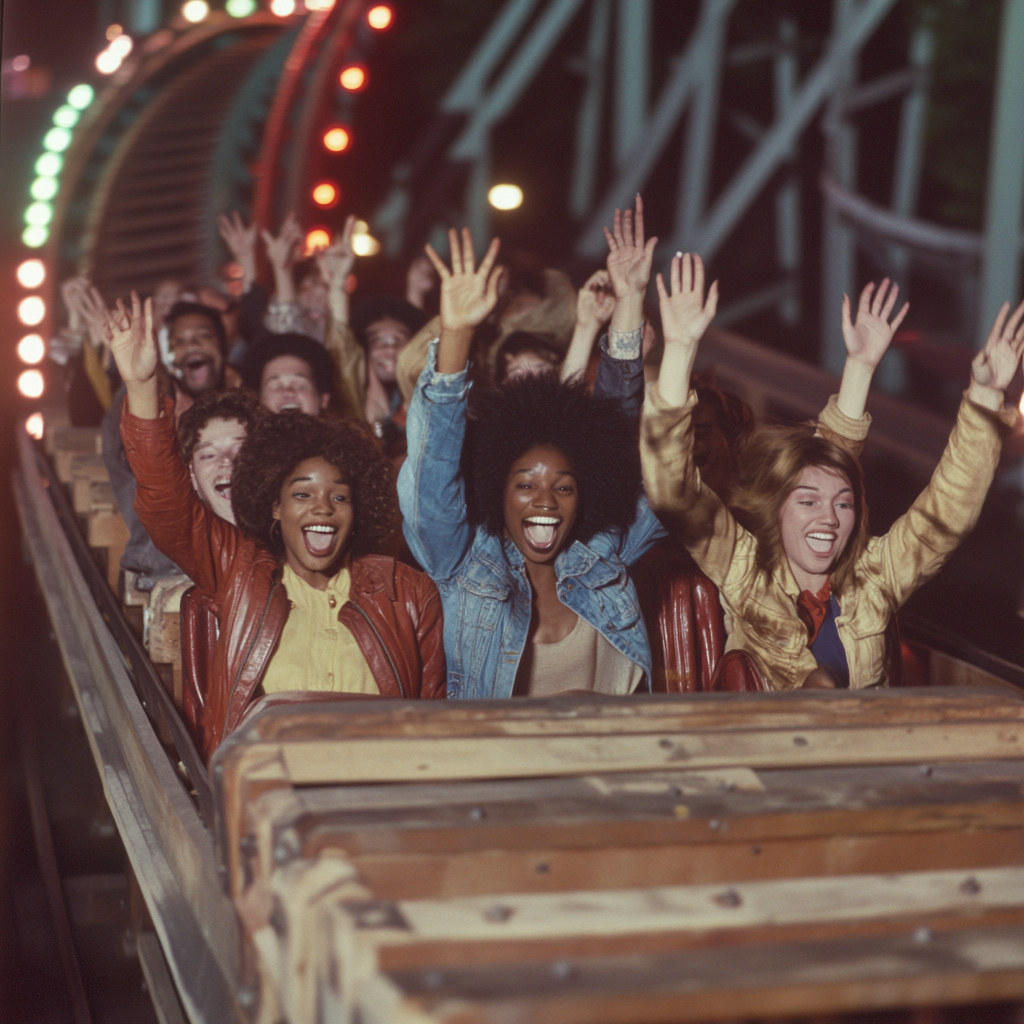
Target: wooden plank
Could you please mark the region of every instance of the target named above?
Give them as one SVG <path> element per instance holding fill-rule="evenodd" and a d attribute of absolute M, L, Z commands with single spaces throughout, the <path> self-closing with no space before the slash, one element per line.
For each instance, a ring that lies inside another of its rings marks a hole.
<path fill-rule="evenodd" d="M 128 528 L 119 512 L 113 510 L 93 512 L 89 515 L 87 538 L 89 547 L 107 550 L 107 580 L 113 591 L 117 591 L 121 558 L 129 538 Z"/>
<path fill-rule="evenodd" d="M 557 959 L 516 966 L 461 966 L 377 975 L 362 979 L 357 997 L 358 1017 L 368 1024 L 396 1021 L 408 1024 L 626 1024 L 640 1019 L 652 1022 L 734 1021 L 739 1019 L 834 1013 L 1018 999 L 1024 996 L 1024 927 L 1002 926 L 934 934 L 924 944 L 905 931 L 902 935 L 776 945 L 757 949 L 708 949 L 656 956 L 625 955 L 583 959 Z"/>
<path fill-rule="evenodd" d="M 976 915 L 984 911 L 1007 910 L 1024 911 L 1024 870 L 1003 867 L 961 871 L 940 871 L 741 882 L 725 887 L 718 885 L 654 887 L 638 890 L 581 891 L 555 894 L 520 893 L 504 895 L 499 902 L 485 896 L 442 900 L 408 900 L 376 904 L 376 913 L 389 924 L 379 928 L 367 922 L 367 908 L 360 904 L 342 905 L 338 911 L 349 916 L 353 927 L 379 947 L 441 942 L 486 943 L 638 935 L 677 932 L 693 933 L 793 925 L 844 923 L 955 914 Z"/>
<path fill-rule="evenodd" d="M 293 785 L 387 781 L 533 777 L 670 768 L 683 765 L 698 769 L 744 766 L 756 768 L 849 764 L 883 764 L 980 759 L 1020 758 L 1024 753 L 1024 727 L 1019 723 L 996 722 L 926 725 L 755 730 L 743 729 L 639 735 L 512 737 L 449 737 L 440 742 L 433 739 L 353 738 L 344 743 L 321 741 L 280 744 L 280 755 Z"/>

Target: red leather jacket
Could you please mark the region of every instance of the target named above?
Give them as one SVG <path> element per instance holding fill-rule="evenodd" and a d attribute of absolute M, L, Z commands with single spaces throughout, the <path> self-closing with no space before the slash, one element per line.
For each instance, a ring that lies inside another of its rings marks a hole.
<path fill-rule="evenodd" d="M 237 726 L 261 682 L 288 615 L 289 605 L 276 555 L 237 528 L 216 516 L 198 498 L 179 454 L 169 401 L 158 419 L 144 421 L 124 410 L 121 432 L 137 486 L 135 508 L 153 543 L 191 577 L 201 598 L 189 601 L 193 616 L 182 637 L 199 645 L 184 652 L 184 666 L 207 677 L 204 694 L 201 675 L 194 675 L 186 714 L 196 722 L 203 754 L 208 758 L 227 733 Z M 446 673 L 443 649 L 441 604 L 435 584 L 425 575 L 386 556 L 370 555 L 352 560 L 350 599 L 339 611 L 339 619 L 353 633 L 384 697 L 445 698 Z"/>

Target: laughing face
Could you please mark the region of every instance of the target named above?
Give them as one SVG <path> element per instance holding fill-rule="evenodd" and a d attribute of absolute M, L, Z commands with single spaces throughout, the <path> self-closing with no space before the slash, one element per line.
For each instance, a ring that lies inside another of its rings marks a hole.
<path fill-rule="evenodd" d="M 203 502 L 219 517 L 235 525 L 235 518 L 231 503 L 231 476 L 236 456 L 247 435 L 247 427 L 240 420 L 217 417 L 209 420 L 199 433 L 190 464 L 192 483 Z"/>
<path fill-rule="evenodd" d="M 204 392 L 216 389 L 220 384 L 223 367 L 223 358 L 217 332 L 209 317 L 201 313 L 187 313 L 177 317 L 170 326 L 168 341 L 174 364 L 180 382 L 185 391 L 194 398 Z"/>
<path fill-rule="evenodd" d="M 845 474 L 820 466 L 808 466 L 803 470 L 795 488 L 786 499 L 780 512 L 780 523 L 783 547 L 796 580 L 801 589 L 817 593 L 824 584 L 839 557 L 845 549 L 856 524 L 855 494 Z"/>
<path fill-rule="evenodd" d="M 302 461 L 286 477 L 280 496 L 272 511 L 273 518 L 279 521 L 287 562 L 297 575 L 316 589 L 325 590 L 329 582 L 340 569 L 346 555 L 354 521 L 352 491 L 341 470 L 322 457 Z"/>
<path fill-rule="evenodd" d="M 566 545 L 574 527 L 578 503 L 577 483 L 572 467 L 564 454 L 557 448 L 545 445 L 536 447 L 523 454 L 512 466 L 505 488 L 504 513 L 506 531 L 528 562 L 543 564 L 551 562 Z"/>
<path fill-rule="evenodd" d="M 297 411 L 316 416 L 326 409 L 330 398 L 329 394 L 320 394 L 315 382 L 312 369 L 306 361 L 294 355 L 286 354 L 269 360 L 264 367 L 261 379 L 260 398 L 263 405 L 272 412 Z"/>
<path fill-rule="evenodd" d="M 398 355 L 409 342 L 411 335 L 408 326 L 393 317 L 386 316 L 370 324 L 366 330 L 369 365 L 377 379 L 383 384 L 391 384 L 395 382 Z"/>

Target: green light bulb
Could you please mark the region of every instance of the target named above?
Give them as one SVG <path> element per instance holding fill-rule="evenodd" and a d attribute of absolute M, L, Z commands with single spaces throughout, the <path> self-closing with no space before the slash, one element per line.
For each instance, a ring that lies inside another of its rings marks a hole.
<path fill-rule="evenodd" d="M 51 222 L 53 214 L 53 209 L 49 202 L 38 201 L 31 204 L 26 210 L 24 216 L 25 223 L 30 226 L 40 226 L 45 227 Z"/>
<path fill-rule="evenodd" d="M 43 145 L 45 149 L 51 152 L 60 153 L 67 149 L 71 142 L 72 138 L 72 134 L 69 129 L 62 127 L 54 127 L 47 132 L 43 140 Z"/>
<path fill-rule="evenodd" d="M 45 226 L 37 225 L 32 225 L 25 228 L 22 234 L 23 243 L 30 248 L 38 248 L 44 245 L 48 239 L 48 230 Z"/>
<path fill-rule="evenodd" d="M 33 183 L 30 189 L 30 193 L 35 200 L 46 201 L 50 200 L 57 194 L 59 187 L 58 182 L 53 177 L 39 177 Z"/>
<path fill-rule="evenodd" d="M 37 160 L 34 167 L 36 174 L 42 177 L 49 177 L 54 178 L 59 175 L 63 164 L 63 157 L 57 153 L 48 152 L 41 155 Z"/>

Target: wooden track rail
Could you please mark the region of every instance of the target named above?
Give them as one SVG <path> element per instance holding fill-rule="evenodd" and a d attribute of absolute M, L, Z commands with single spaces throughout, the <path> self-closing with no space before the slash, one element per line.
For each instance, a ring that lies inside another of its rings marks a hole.
<path fill-rule="evenodd" d="M 159 738 L 133 685 L 146 656 L 130 658 L 116 643 L 112 629 L 114 616 L 101 610 L 94 585 L 91 589 L 56 508 L 57 488 L 41 470 L 34 443 L 24 431 L 19 431 L 20 464 L 13 481 L 22 530 L 77 701 L 105 795 L 147 906 L 181 1001 L 192 1024 L 223 1024 L 244 1019 L 238 1000 L 238 921 L 230 901 L 225 897 L 217 874 L 213 840 L 177 768 Z M 100 590 L 106 585 L 96 569 Z"/>

